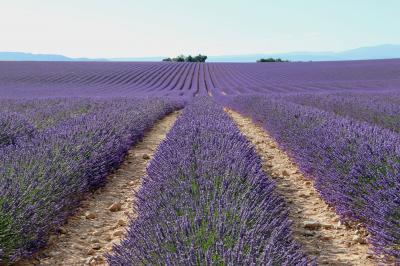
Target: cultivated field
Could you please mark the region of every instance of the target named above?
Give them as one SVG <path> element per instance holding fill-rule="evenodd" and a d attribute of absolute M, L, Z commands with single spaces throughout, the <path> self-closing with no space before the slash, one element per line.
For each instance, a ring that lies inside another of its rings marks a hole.
<path fill-rule="evenodd" d="M 355 265 L 400 264 L 400 60 L 375 60 L 370 61 L 287 63 L 200 63 L 0 62 L 0 265 L 239 265 Z"/>

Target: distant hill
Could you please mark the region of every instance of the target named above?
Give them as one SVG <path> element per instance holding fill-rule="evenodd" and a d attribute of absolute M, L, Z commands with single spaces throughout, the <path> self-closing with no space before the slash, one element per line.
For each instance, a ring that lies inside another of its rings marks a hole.
<path fill-rule="evenodd" d="M 105 59 L 100 59 L 78 58 L 72 58 L 61 55 L 53 54 L 35 54 L 31 53 L 15 52 L 0 52 L 0 61 L 108 61 Z"/>
<path fill-rule="evenodd" d="M 167 58 L 167 56 L 163 57 L 164 56 L 155 56 L 153 57 L 141 57 L 123 58 L 111 58 L 107 59 L 108 61 L 123 62 L 127 62 L 134 61 L 138 62 L 143 61 L 143 62 L 156 61 L 161 61 L 165 58 Z"/>
<path fill-rule="evenodd" d="M 3 61 L 73 61 L 72 59 L 61 55 L 45 54 L 34 54 L 30 53 L 12 52 L 0 52 L 0 60 Z"/>
<path fill-rule="evenodd" d="M 340 52 L 297 52 L 274 54 L 262 54 L 232 55 L 208 56 L 207 62 L 256 62 L 257 59 L 264 58 L 280 58 L 284 60 L 295 61 L 328 61 L 351 60 L 383 59 L 400 58 L 400 45 L 390 44 L 385 44 L 383 45 L 357 48 Z M 0 52 L 0 61 L 116 61 L 124 62 L 135 61 L 160 61 L 168 56 L 139 57 L 125 58 L 99 58 L 95 59 L 87 58 L 72 58 L 61 55 L 47 54 L 37 54 L 14 52 Z"/>
<path fill-rule="evenodd" d="M 237 55 L 209 56 L 208 62 L 254 62 L 258 59 L 263 58 L 279 58 L 291 61 L 328 61 L 351 60 L 383 59 L 400 58 L 400 45 L 385 44 L 383 45 L 368 47 L 364 47 L 338 52 L 296 52 L 276 54 L 261 54 Z"/>

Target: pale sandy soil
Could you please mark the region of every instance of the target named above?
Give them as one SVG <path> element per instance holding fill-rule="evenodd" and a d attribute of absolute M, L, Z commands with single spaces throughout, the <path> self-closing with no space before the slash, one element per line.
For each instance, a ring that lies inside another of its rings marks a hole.
<path fill-rule="evenodd" d="M 120 241 L 123 237 L 130 217 L 134 218 L 133 207 L 132 203 L 134 202 L 133 191 L 139 189 L 141 184 L 141 179 L 145 174 L 146 166 L 156 149 L 159 143 L 164 139 L 166 134 L 170 129 L 178 116 L 178 112 L 174 112 L 158 122 L 154 126 L 151 130 L 146 133 L 142 141 L 138 143 L 129 150 L 124 162 L 118 170 L 109 176 L 107 184 L 93 193 L 88 194 L 86 199 L 81 203 L 76 214 L 69 219 L 66 225 L 61 228 L 60 234 L 51 236 L 49 246 L 35 256 L 32 260 L 20 262 L 16 265 L 106 265 L 103 254 L 112 250 L 112 246 Z"/>
<path fill-rule="evenodd" d="M 316 257 L 318 265 L 375 265 L 376 263 L 371 255 L 370 247 L 367 241 L 367 233 L 360 225 L 346 226 L 340 224 L 339 219 L 332 208 L 327 205 L 320 197 L 318 193 L 313 186 L 313 182 L 302 175 L 297 167 L 284 152 L 280 150 L 277 144 L 262 127 L 254 124 L 251 119 L 230 110 L 226 110 L 238 126 L 242 132 L 251 142 L 255 147 L 262 160 L 263 168 L 266 173 L 273 177 L 276 182 L 278 192 L 283 196 L 289 208 L 289 215 L 293 223 L 294 237 L 301 245 L 306 253 L 312 257 Z"/>

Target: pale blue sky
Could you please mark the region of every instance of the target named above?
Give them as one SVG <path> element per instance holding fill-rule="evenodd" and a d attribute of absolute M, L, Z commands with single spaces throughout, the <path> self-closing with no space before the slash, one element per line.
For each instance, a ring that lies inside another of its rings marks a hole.
<path fill-rule="evenodd" d="M 352 48 L 389 43 L 400 44 L 400 1 L 396 0 L 246 0 L 142 0 L 0 0 L 0 51 L 21 51 L 39 53 L 54 53 L 77 57 L 127 57 L 187 54 L 204 53 L 210 55 L 233 54 L 268 53 L 296 51 L 338 51 Z"/>

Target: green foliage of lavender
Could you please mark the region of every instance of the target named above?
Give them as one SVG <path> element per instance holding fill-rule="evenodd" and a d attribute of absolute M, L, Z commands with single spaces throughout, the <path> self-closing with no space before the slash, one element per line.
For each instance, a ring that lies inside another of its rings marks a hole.
<path fill-rule="evenodd" d="M 139 217 L 130 224 L 127 236 L 108 258 L 110 265 L 306 265 L 310 262 L 293 240 L 286 208 L 281 197 L 276 194 L 272 179 L 262 173 L 260 159 L 251 145 L 220 107 L 208 99 L 200 98 L 194 100 L 183 112 L 167 136 L 166 140 L 162 142 L 148 168 L 148 176 L 144 178 L 142 187 L 136 196 L 138 200 L 135 207 Z"/>

